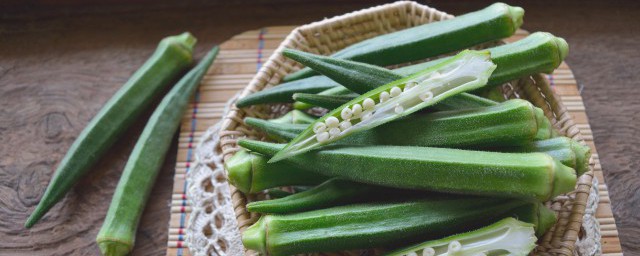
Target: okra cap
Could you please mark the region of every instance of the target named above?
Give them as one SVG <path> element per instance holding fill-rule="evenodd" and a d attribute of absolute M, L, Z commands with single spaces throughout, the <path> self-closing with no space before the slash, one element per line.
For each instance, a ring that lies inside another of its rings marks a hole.
<path fill-rule="evenodd" d="M 548 208 L 541 204 L 539 204 L 538 215 L 538 222 L 536 225 L 536 235 L 537 237 L 541 237 L 556 223 L 557 219 L 556 213 Z"/>
<path fill-rule="evenodd" d="M 557 160 L 553 160 L 555 165 L 554 168 L 553 186 L 552 191 L 550 198 L 546 198 L 549 200 L 558 195 L 567 193 L 574 190 L 576 184 L 577 178 L 575 170 L 571 168 L 564 165 Z"/>
<path fill-rule="evenodd" d="M 257 251 L 263 253 L 267 253 L 266 243 L 267 225 L 268 220 L 267 219 L 271 217 L 267 215 L 262 217 L 255 223 L 244 231 L 242 235 L 242 241 L 245 247 L 249 249 Z"/>
<path fill-rule="evenodd" d="M 576 173 L 578 177 L 588 171 L 589 167 L 589 160 L 591 156 L 591 150 L 588 146 L 584 145 L 577 141 L 573 140 L 571 140 L 571 148 L 574 153 L 575 153 L 576 159 L 576 168 L 575 166 Z"/>
<path fill-rule="evenodd" d="M 229 180 L 231 184 L 244 193 L 251 193 L 252 184 L 253 168 L 253 157 L 250 153 L 245 150 L 240 150 L 232 157 L 229 160 L 225 161 L 224 166 L 228 173 Z"/>
<path fill-rule="evenodd" d="M 97 242 L 102 255 L 105 256 L 123 256 L 128 255 L 132 248 L 132 244 L 127 243 L 122 241 L 118 241 L 112 240 L 105 239 L 97 241 Z"/>
<path fill-rule="evenodd" d="M 518 29 L 523 23 L 523 19 L 525 11 L 523 8 L 516 6 L 511 6 L 507 4 L 498 2 L 499 3 L 495 3 L 488 7 L 489 8 L 505 8 L 507 13 L 508 17 L 510 17 L 512 21 L 514 31 Z"/>

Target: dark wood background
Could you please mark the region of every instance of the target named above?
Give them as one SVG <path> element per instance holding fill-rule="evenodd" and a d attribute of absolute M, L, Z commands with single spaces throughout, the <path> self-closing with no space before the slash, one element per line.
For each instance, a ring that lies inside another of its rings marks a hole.
<path fill-rule="evenodd" d="M 0 3 L 0 255 L 94 255 L 99 253 L 94 239 L 100 227 L 121 171 L 145 119 L 128 133 L 95 168 L 89 176 L 81 180 L 63 201 L 51 210 L 42 221 L 29 231 L 23 228 L 24 222 L 37 203 L 49 180 L 55 167 L 77 135 L 104 103 L 148 57 L 162 37 L 188 30 L 198 37 L 197 55 L 201 56 L 209 47 L 243 31 L 273 25 L 302 24 L 377 4 L 381 1 L 331 1 L 303 2 L 278 0 L 242 1 L 233 4 L 216 2 L 192 1 L 187 2 L 139 0 L 133 1 L 109 0 L 88 6 L 86 2 L 77 0 L 55 1 L 48 0 L 32 1 L 8 0 Z M 640 84 L 640 43 L 640 4 L 631 2 L 587 1 L 539 1 L 522 3 L 506 1 L 526 8 L 524 28 L 530 31 L 547 31 L 567 39 L 571 47 L 567 61 L 572 68 L 581 88 L 605 174 L 625 255 L 640 255 L 640 156 Z M 166 245 L 173 166 L 176 146 L 174 145 L 146 209 L 138 232 L 134 255 L 163 255 Z M 486 6 L 489 1 L 426 1 L 429 5 L 456 15 Z"/>

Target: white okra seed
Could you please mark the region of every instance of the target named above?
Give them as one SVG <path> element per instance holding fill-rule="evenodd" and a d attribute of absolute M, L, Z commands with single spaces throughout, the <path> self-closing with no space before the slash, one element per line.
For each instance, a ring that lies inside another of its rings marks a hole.
<path fill-rule="evenodd" d="M 363 110 L 361 105 L 359 104 L 355 104 L 354 106 L 353 104 L 352 111 L 353 117 L 358 118 L 361 116 L 362 112 L 362 110 Z"/>
<path fill-rule="evenodd" d="M 328 128 L 331 128 L 338 127 L 339 123 L 339 121 L 336 117 L 332 116 L 325 120 L 325 123 Z"/>
<path fill-rule="evenodd" d="M 323 132 L 316 135 L 316 137 L 317 141 L 319 142 L 323 142 L 328 140 L 330 135 L 329 134 L 328 132 Z"/>
<path fill-rule="evenodd" d="M 435 250 L 433 248 L 429 247 L 428 247 L 424 249 L 423 248 L 422 256 L 434 256 L 435 254 Z"/>
<path fill-rule="evenodd" d="M 426 91 L 428 92 L 425 92 L 419 95 L 419 98 L 424 102 L 431 100 L 433 97 L 433 93 L 430 91 Z"/>
<path fill-rule="evenodd" d="M 396 104 L 396 105 L 394 109 L 395 113 L 397 114 L 401 114 L 404 110 L 403 106 L 399 105 L 401 104 Z"/>
<path fill-rule="evenodd" d="M 346 120 L 351 118 L 353 114 L 352 110 L 348 107 L 346 107 L 341 111 L 341 115 L 342 119 Z"/>
<path fill-rule="evenodd" d="M 380 93 L 379 98 L 381 103 L 385 102 L 385 101 L 389 100 L 390 96 L 390 94 L 386 91 L 384 91 Z"/>
<path fill-rule="evenodd" d="M 317 133 L 325 132 L 327 127 L 326 126 L 323 122 L 318 122 L 314 125 L 313 129 L 314 133 L 319 134 Z"/>
<path fill-rule="evenodd" d="M 363 102 L 363 104 L 362 105 L 365 110 L 372 110 L 375 106 L 375 102 L 370 98 L 366 98 Z"/>
<path fill-rule="evenodd" d="M 329 135 L 332 137 L 339 135 L 341 131 L 339 128 L 331 128 L 329 131 Z"/>
<path fill-rule="evenodd" d="M 351 127 L 352 125 L 350 121 L 351 120 L 346 120 L 340 123 L 340 129 L 344 131 L 345 130 Z"/>
<path fill-rule="evenodd" d="M 460 242 L 458 241 L 453 241 L 449 243 L 448 248 L 448 252 L 456 252 L 460 251 L 462 246 Z"/>
<path fill-rule="evenodd" d="M 402 90 L 398 87 L 393 87 L 390 91 L 390 95 L 391 97 L 395 97 L 399 96 L 402 92 Z"/>

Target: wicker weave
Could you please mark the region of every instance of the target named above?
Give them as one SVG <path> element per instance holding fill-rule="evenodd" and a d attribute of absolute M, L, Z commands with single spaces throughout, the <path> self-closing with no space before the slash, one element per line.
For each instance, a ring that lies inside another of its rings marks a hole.
<path fill-rule="evenodd" d="M 453 18 L 453 16 L 417 3 L 403 1 L 371 8 L 332 18 L 300 27 L 291 32 L 239 96 L 241 98 L 253 93 L 278 84 L 285 75 L 300 68 L 299 64 L 283 57 L 281 53 L 284 48 L 290 48 L 327 55 L 354 43 L 379 35 L 426 23 Z M 582 220 L 592 184 L 593 170 L 579 177 L 575 191 L 568 194 L 559 196 L 545 205 L 558 213 L 558 223 L 538 241 L 538 246 L 535 251 L 535 255 L 573 255 L 575 243 L 580 233 Z M 524 98 L 542 109 L 560 133 L 573 139 L 584 142 L 577 128 L 559 99 L 553 92 L 544 76 L 534 75 L 503 85 L 504 96 L 508 98 Z M 226 161 L 238 150 L 237 139 L 246 137 L 264 139 L 262 134 L 247 127 L 242 120 L 248 116 L 263 118 L 270 118 L 280 114 L 290 106 L 278 104 L 239 109 L 233 106 L 222 121 L 220 135 L 220 149 Z M 231 186 L 232 200 L 240 231 L 244 230 L 258 219 L 258 214 L 246 212 L 245 204 L 255 198 L 249 198 Z M 476 48 L 486 48 L 503 42 L 495 42 L 477 46 Z M 336 255 L 355 255 L 355 252 L 350 253 L 344 252 Z M 247 250 L 247 255 L 256 254 Z"/>

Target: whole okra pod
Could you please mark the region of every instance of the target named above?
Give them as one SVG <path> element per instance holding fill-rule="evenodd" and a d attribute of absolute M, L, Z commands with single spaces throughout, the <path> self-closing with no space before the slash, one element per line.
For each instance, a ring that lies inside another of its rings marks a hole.
<path fill-rule="evenodd" d="M 373 129 L 360 132 L 338 143 L 352 145 L 385 145 L 416 146 L 430 146 L 460 148 L 481 148 L 528 144 L 534 140 L 549 138 L 550 124 L 538 118 L 538 113 L 533 105 L 525 100 L 513 99 L 494 106 L 471 109 L 438 112 L 426 114 L 417 114 L 373 128 Z M 249 125 L 264 131 L 269 135 L 283 141 L 289 141 L 308 127 L 304 125 L 281 125 L 254 118 L 246 118 L 245 122 Z"/>
<path fill-rule="evenodd" d="M 481 10 L 465 14 L 452 19 L 426 24 L 375 37 L 349 46 L 333 54 L 332 57 L 357 61 L 382 66 L 404 63 L 424 59 L 446 53 L 452 52 L 485 42 L 491 41 L 511 36 L 521 26 L 524 13 L 523 8 L 511 6 L 503 3 L 495 3 Z M 316 73 L 307 68 L 285 77 L 284 81 L 291 81 L 315 75 Z"/>
<path fill-rule="evenodd" d="M 577 180 L 575 171 L 544 153 L 503 153 L 427 147 L 399 146 L 338 146 L 331 148 L 314 151 L 287 158 L 285 162 L 306 170 L 329 176 L 346 178 L 353 181 L 391 187 L 453 193 L 496 196 L 501 197 L 534 198 L 540 201 L 547 201 L 556 196 L 573 190 Z M 281 151 L 284 145 L 250 140 L 239 140 L 239 145 L 247 149 L 269 156 Z"/>
<path fill-rule="evenodd" d="M 496 220 L 509 215 L 510 211 L 528 203 L 524 201 L 471 197 L 465 198 L 443 198 L 394 203 L 377 203 L 350 205 L 287 215 L 264 215 L 256 223 L 244 231 L 242 238 L 245 247 L 269 255 L 290 255 L 311 252 L 327 252 L 351 249 L 381 247 L 415 242 L 428 238 L 436 238 L 472 230 L 489 224 Z"/>

